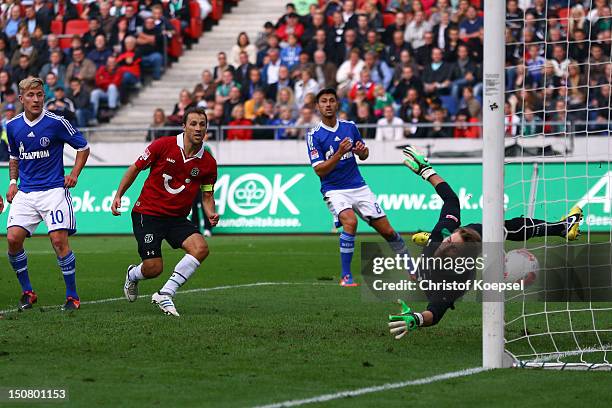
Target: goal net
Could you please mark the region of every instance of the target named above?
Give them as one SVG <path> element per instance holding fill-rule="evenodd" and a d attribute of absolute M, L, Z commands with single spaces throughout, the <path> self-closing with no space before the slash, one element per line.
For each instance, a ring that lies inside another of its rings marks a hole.
<path fill-rule="evenodd" d="M 537 257 L 540 265 L 537 282 L 518 293 L 507 294 L 505 304 L 504 346 L 516 365 L 523 367 L 601 369 L 612 370 L 612 226 L 611 107 L 611 16 L 609 0 L 507 0 L 506 4 L 504 117 L 505 133 L 504 192 L 507 198 L 505 219 L 521 216 L 549 221 L 558 221 L 578 205 L 584 212 L 580 236 L 576 240 L 548 235 L 519 242 L 505 243 L 505 249 L 526 248 Z"/>

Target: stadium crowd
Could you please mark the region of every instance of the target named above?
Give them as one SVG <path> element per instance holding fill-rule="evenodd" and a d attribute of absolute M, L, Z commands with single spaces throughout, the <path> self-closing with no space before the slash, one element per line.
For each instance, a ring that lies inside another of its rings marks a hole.
<path fill-rule="evenodd" d="M 66 117 L 81 127 L 96 125 L 98 120 L 108 120 L 119 106 L 127 102 L 132 92 L 141 87 L 145 77 L 160 78 L 169 59 L 180 55 L 180 51 L 172 48 L 176 42 L 182 47 L 183 41 L 188 47 L 201 34 L 201 23 L 211 10 L 209 0 L 170 0 L 163 3 L 159 0 L 138 0 L 134 1 L 114 0 L 5 0 L 0 7 L 0 102 L 3 124 L 23 109 L 17 97 L 19 81 L 29 76 L 40 76 L 45 84 L 45 108 Z M 198 32 L 193 31 L 192 23 L 200 28 Z"/>
<path fill-rule="evenodd" d="M 314 94 L 324 87 L 336 87 L 341 98 L 341 117 L 369 127 L 362 129 L 364 136 L 381 140 L 398 140 L 415 137 L 479 138 L 482 105 L 483 12 L 481 0 L 305 0 L 286 5 L 286 13 L 276 22 L 267 22 L 255 40 L 241 32 L 229 55 L 220 51 L 217 65 L 204 70 L 200 82 L 191 90 L 183 89 L 173 112 L 167 118 L 157 109 L 153 126 L 176 124 L 187 107 L 196 105 L 208 108 L 212 125 L 254 125 L 283 126 L 287 129 L 233 129 L 226 132 L 224 139 L 288 139 L 304 137 L 304 130 L 290 126 L 309 126 L 317 122 Z M 607 0 L 586 1 L 570 0 L 507 0 L 506 57 L 507 102 L 505 108 L 508 137 L 520 131 L 528 134 L 560 132 L 563 126 L 545 123 L 572 120 L 608 121 L 609 117 L 610 73 L 610 7 Z M 454 121 L 454 128 L 439 126 Z"/>

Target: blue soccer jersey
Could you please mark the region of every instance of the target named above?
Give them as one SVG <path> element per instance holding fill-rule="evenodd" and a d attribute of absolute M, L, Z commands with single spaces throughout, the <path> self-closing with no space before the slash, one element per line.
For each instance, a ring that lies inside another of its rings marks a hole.
<path fill-rule="evenodd" d="M 314 167 L 331 157 L 339 148 L 340 142 L 346 137 L 350 138 L 354 146 L 357 141 L 363 141 L 362 137 L 354 123 L 349 121 L 338 120 L 335 127 L 331 128 L 325 125 L 321 122 L 307 134 L 307 144 L 309 157 L 312 165 Z M 321 178 L 321 192 L 324 194 L 329 191 L 359 188 L 365 186 L 366 184 L 359 171 L 357 163 L 353 153 L 348 151 L 341 159 L 333 170 L 329 173 Z"/>
<path fill-rule="evenodd" d="M 67 120 L 44 109 L 42 114 L 32 122 L 27 119 L 24 112 L 8 122 L 6 126 L 10 159 L 19 161 L 19 176 L 20 182 L 19 189 L 24 192 L 43 191 L 64 186 L 64 173 L 63 158 L 64 142 L 80 151 L 88 148 L 86 140 L 81 133 L 72 126 Z"/>

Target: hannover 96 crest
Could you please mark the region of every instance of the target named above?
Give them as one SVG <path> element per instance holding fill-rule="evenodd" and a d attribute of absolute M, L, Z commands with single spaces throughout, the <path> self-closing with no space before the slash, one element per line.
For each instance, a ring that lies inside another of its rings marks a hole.
<path fill-rule="evenodd" d="M 199 169 L 197 168 L 193 168 L 190 173 L 192 177 L 196 177 L 199 173 Z"/>

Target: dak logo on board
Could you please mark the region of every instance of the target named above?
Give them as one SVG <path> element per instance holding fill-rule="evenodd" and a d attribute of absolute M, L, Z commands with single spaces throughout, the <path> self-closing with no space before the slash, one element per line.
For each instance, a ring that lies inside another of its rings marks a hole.
<path fill-rule="evenodd" d="M 146 234 L 144 237 L 144 242 L 147 244 L 152 242 L 153 240 L 153 234 Z"/>
<path fill-rule="evenodd" d="M 192 177 L 196 177 L 199 173 L 199 169 L 197 168 L 193 168 L 190 173 Z"/>

